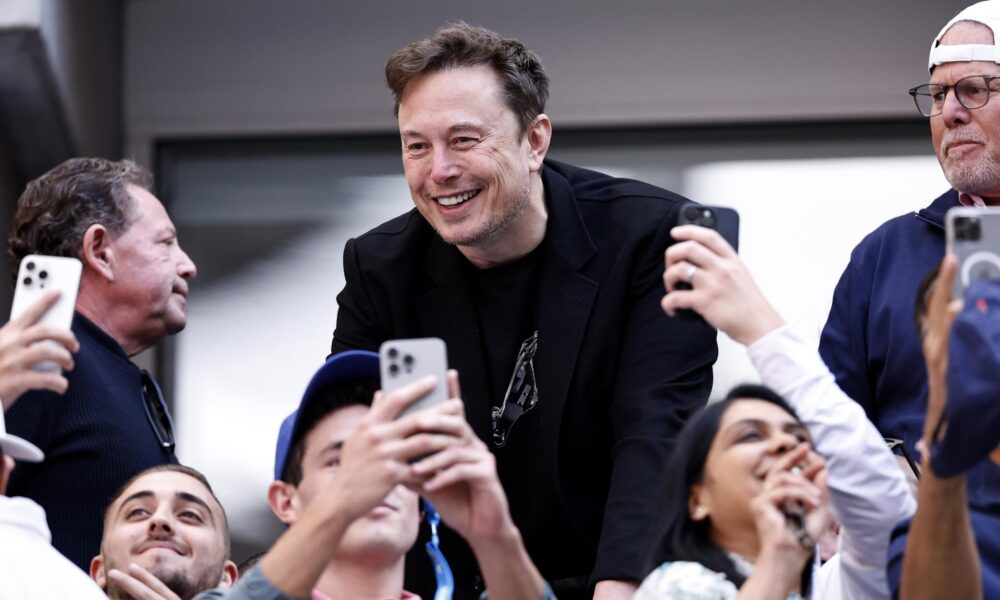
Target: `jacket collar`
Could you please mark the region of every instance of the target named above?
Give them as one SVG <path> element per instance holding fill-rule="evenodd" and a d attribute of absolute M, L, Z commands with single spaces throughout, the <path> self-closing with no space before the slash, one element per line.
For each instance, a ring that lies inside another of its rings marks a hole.
<path fill-rule="evenodd" d="M 936 199 L 927 207 L 915 213 L 915 216 L 919 219 L 942 229 L 944 228 L 944 221 L 947 210 L 955 206 L 959 206 L 958 193 L 955 189 L 951 189 L 940 196 Z"/>
<path fill-rule="evenodd" d="M 74 312 L 74 319 L 72 328 L 75 334 L 79 337 L 83 335 L 113 354 L 127 360 L 131 360 L 129 356 L 118 342 L 96 324 L 91 321 L 78 311 Z"/>

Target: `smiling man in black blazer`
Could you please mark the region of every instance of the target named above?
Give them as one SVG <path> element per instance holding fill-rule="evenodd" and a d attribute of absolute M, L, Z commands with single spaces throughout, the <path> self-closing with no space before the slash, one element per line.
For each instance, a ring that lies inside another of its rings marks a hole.
<path fill-rule="evenodd" d="M 533 560 L 560 598 L 629 598 L 641 574 L 647 534 L 655 516 L 659 474 L 685 418 L 708 401 L 716 355 L 715 331 L 698 321 L 665 317 L 661 310 L 663 255 L 684 198 L 656 187 L 546 160 L 552 129 L 544 110 L 549 84 L 538 57 L 519 42 L 481 28 L 458 23 L 396 52 L 386 64 L 387 82 L 395 97 L 405 174 L 416 209 L 346 243 L 344 263 L 347 284 L 341 294 L 332 350 L 375 349 L 386 339 L 436 336 L 446 340 L 450 366 L 461 371 L 469 423 L 495 454 L 512 513 Z M 456 536 L 446 536 L 441 545 L 456 572 L 457 598 L 476 597 L 480 582 L 471 556 Z M 432 591 L 416 580 L 432 576 L 430 564 L 412 558 L 407 586 L 430 597 Z"/>

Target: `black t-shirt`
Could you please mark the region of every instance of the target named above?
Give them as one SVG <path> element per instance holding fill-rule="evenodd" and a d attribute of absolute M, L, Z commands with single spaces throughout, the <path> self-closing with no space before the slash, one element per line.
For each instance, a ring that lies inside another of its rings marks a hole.
<path fill-rule="evenodd" d="M 512 518 L 521 531 L 546 531 L 546 536 L 526 536 L 531 542 L 527 549 L 533 560 L 540 569 L 556 578 L 583 575 L 587 573 L 559 573 L 561 564 L 567 564 L 566 555 L 574 553 L 572 540 L 578 539 L 561 508 L 551 472 L 541 459 L 540 448 L 545 444 L 546 420 L 559 418 L 546 396 L 546 390 L 538 389 L 538 404 L 518 418 L 511 428 L 505 445 L 500 448 L 488 441 L 492 452 L 496 455 L 499 478 L 507 494 Z M 514 262 L 490 269 L 477 269 L 469 264 L 470 286 L 479 321 L 480 341 L 485 359 L 489 398 L 466 400 L 490 403 L 491 408 L 502 406 L 523 343 L 538 330 L 537 311 L 544 241 L 542 246 Z M 538 344 L 555 344 L 559 341 L 539 338 Z"/>

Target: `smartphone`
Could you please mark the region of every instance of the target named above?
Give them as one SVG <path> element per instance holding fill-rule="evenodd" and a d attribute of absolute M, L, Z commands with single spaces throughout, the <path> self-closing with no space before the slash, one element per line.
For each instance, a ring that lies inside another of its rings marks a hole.
<path fill-rule="evenodd" d="M 438 338 L 417 338 L 409 339 L 389 340 L 380 345 L 380 364 L 381 388 L 384 394 L 389 393 L 409 383 L 430 375 L 436 376 L 437 384 L 429 394 L 413 403 L 400 413 L 398 417 L 445 402 L 448 398 L 447 373 L 447 355 L 445 342 Z"/>
<path fill-rule="evenodd" d="M 60 296 L 56 302 L 40 319 L 40 323 L 67 330 L 71 328 L 82 269 L 82 263 L 77 258 L 37 255 L 29 255 L 24 257 L 20 263 L 11 312 L 11 319 L 18 317 L 50 289 L 60 290 Z M 60 371 L 60 366 L 52 361 L 42 361 L 33 365 L 34 370 L 47 371 Z M 39 343 L 56 343 L 47 340 Z"/>
<path fill-rule="evenodd" d="M 739 224 L 739 215 L 734 209 L 725 207 L 700 205 L 694 202 L 686 202 L 680 209 L 678 220 L 678 225 L 696 225 L 716 230 L 737 252 L 738 250 Z"/>
<path fill-rule="evenodd" d="M 955 254 L 958 260 L 958 271 L 954 280 L 953 298 L 964 298 L 965 292 L 972 281 L 983 279 L 1000 279 L 1000 208 L 954 207 L 946 213 L 945 224 L 947 252 Z"/>

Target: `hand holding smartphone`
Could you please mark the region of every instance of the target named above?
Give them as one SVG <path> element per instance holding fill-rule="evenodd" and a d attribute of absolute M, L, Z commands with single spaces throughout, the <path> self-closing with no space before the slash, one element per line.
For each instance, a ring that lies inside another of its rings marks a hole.
<path fill-rule="evenodd" d="M 38 301 L 50 290 L 58 290 L 60 294 L 54 305 L 45 312 L 38 322 L 59 329 L 70 330 L 73 318 L 82 269 L 82 265 L 78 259 L 69 257 L 58 257 L 39 255 L 28 255 L 22 259 L 19 269 L 10 319 L 16 319 Z M 58 372 L 60 368 L 58 364 L 52 361 L 42 361 L 33 365 L 34 370 Z M 46 340 L 40 343 L 54 344 L 57 342 Z"/>
<path fill-rule="evenodd" d="M 405 385 L 430 375 L 436 378 L 437 383 L 432 391 L 403 410 L 397 418 L 448 401 L 447 356 L 445 342 L 438 338 L 417 338 L 412 339 L 389 340 L 382 344 L 379 351 L 380 362 L 381 387 L 384 394 L 390 393 Z"/>

